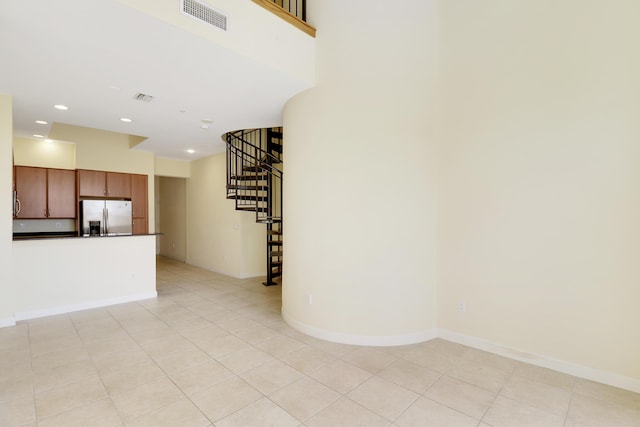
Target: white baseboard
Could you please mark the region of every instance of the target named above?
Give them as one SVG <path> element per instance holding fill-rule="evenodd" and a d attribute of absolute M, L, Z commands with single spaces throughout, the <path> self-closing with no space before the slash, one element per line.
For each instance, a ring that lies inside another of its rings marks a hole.
<path fill-rule="evenodd" d="M 283 320 L 292 327 L 297 330 L 311 336 L 328 341 L 346 344 L 369 346 L 392 346 L 412 344 L 427 341 L 437 337 L 437 329 L 432 329 L 424 331 L 401 335 L 385 336 L 373 336 L 345 334 L 319 329 L 305 324 L 289 317 L 282 311 Z"/>
<path fill-rule="evenodd" d="M 158 293 L 155 291 L 151 291 L 142 293 L 106 299 L 90 301 L 66 306 L 62 306 L 16 313 L 15 318 L 16 321 L 33 319 L 37 318 L 80 311 L 90 309 L 103 307 L 142 300 L 156 298 Z"/>
<path fill-rule="evenodd" d="M 486 340 L 461 334 L 447 330 L 435 328 L 421 332 L 395 336 L 367 336 L 338 333 L 317 328 L 298 321 L 289 316 L 282 309 L 282 316 L 284 321 L 296 330 L 319 339 L 346 344 L 368 346 L 391 346 L 411 344 L 428 341 L 435 338 L 439 338 L 530 364 L 550 369 L 584 379 L 594 381 L 634 392 L 640 393 L 640 380 L 618 374 L 596 369 L 538 354 L 519 350 Z"/>
<path fill-rule="evenodd" d="M 14 326 L 16 325 L 16 320 L 14 317 L 10 317 L 8 318 L 0 319 L 0 328 Z"/>
<path fill-rule="evenodd" d="M 538 354 L 522 351 L 478 338 L 469 336 L 446 330 L 438 329 L 438 336 L 443 339 L 502 356 L 530 364 L 554 370 L 584 379 L 590 380 L 631 391 L 640 393 L 640 380 L 613 373 L 592 368 Z"/>

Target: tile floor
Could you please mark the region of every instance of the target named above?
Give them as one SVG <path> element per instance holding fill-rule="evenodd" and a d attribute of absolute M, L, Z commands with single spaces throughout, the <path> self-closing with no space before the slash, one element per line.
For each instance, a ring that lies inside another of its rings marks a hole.
<path fill-rule="evenodd" d="M 525 364 L 439 339 L 420 344 L 388 348 L 371 348 L 330 343 L 303 335 L 284 324 L 279 314 L 281 299 L 280 287 L 264 287 L 256 280 L 238 280 L 159 257 L 157 278 L 159 298 L 151 300 L 26 321 L 14 327 L 0 329 L 0 426 L 214 426 L 218 427 L 249 426 L 396 426 L 541 426 L 588 427 L 640 426 L 640 395 Z"/>

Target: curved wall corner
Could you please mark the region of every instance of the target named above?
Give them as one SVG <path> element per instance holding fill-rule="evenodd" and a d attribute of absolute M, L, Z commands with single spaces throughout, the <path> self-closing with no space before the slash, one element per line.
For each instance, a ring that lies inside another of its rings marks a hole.
<path fill-rule="evenodd" d="M 436 279 L 437 146 L 434 113 L 437 45 L 435 1 L 412 0 L 404 8 L 387 8 L 362 0 L 347 2 L 329 0 L 309 5 L 310 23 L 318 28 L 317 49 L 318 85 L 290 100 L 284 110 L 285 143 L 284 228 L 286 236 L 286 263 L 283 279 L 283 318 L 300 331 L 331 341 L 369 345 L 395 345 L 427 340 L 435 335 Z M 399 24 L 391 31 L 387 31 L 388 21 Z"/>

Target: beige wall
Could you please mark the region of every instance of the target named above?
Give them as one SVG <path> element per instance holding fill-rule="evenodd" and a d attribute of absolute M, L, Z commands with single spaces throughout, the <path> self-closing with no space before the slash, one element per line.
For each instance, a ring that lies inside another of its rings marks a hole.
<path fill-rule="evenodd" d="M 461 0 L 440 2 L 442 104 L 444 108 L 442 182 L 439 236 L 440 271 L 438 290 L 438 325 L 442 328 L 520 350 L 640 380 L 640 311 L 637 306 L 640 299 L 640 108 L 640 52 L 638 48 L 640 3 L 631 1 L 585 2 L 580 0 L 515 2 L 508 0 L 486 2 Z M 456 311 L 458 301 L 466 302 L 466 313 Z"/>
<path fill-rule="evenodd" d="M 261 250 L 266 254 L 266 229 L 264 225 L 255 223 L 255 213 L 235 211 L 234 201 L 226 199 L 226 162 L 224 153 L 191 162 L 191 177 L 187 181 L 187 263 L 214 271 L 237 277 L 252 277 L 266 274 L 265 257 L 259 260 L 253 254 Z"/>
<path fill-rule="evenodd" d="M 329 0 L 309 4 L 310 23 L 318 27 L 317 46 L 318 86 L 288 101 L 284 113 L 285 140 L 284 227 L 286 245 L 283 284 L 283 314 L 288 322 L 307 333 L 337 341 L 380 345 L 420 341 L 430 337 L 436 325 L 436 264 L 437 142 L 432 131 L 437 45 L 435 1 L 416 0 L 394 7 L 364 0 L 350 1 Z M 401 23 L 388 32 L 389 23 Z"/>
<path fill-rule="evenodd" d="M 76 144 L 56 141 L 52 141 L 48 142 L 41 139 L 33 139 L 21 138 L 15 137 L 13 143 L 14 165 L 52 168 L 63 169 L 76 169 L 75 148 Z"/>
<path fill-rule="evenodd" d="M 188 178 L 190 175 L 190 162 L 188 161 L 178 160 L 165 158 L 155 157 L 155 174 L 158 176 L 179 177 L 184 178 Z"/>
<path fill-rule="evenodd" d="M 186 256 L 187 238 L 186 231 L 187 227 L 186 218 L 186 180 L 182 178 L 159 177 L 159 187 L 155 189 L 159 196 L 160 222 L 160 226 L 158 231 L 163 235 L 159 237 L 160 245 L 160 254 L 169 257 L 182 261 L 186 261 Z"/>
<path fill-rule="evenodd" d="M 15 292 L 15 284 L 13 276 L 12 251 L 12 166 L 12 144 L 13 132 L 12 97 L 0 93 L 0 327 L 14 324 Z"/>

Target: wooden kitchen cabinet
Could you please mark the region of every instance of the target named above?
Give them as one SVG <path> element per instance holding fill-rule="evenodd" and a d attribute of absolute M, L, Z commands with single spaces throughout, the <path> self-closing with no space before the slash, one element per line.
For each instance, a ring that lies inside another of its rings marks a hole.
<path fill-rule="evenodd" d="M 16 214 L 16 218 L 28 218 L 32 219 L 47 218 L 47 192 L 46 169 L 40 168 L 20 166 L 14 167 L 14 175 L 16 195 L 19 202 L 19 209 Z"/>
<path fill-rule="evenodd" d="M 131 199 L 131 178 L 129 174 L 123 173 L 88 170 L 78 170 L 78 187 L 79 197 L 95 197 L 106 198 Z"/>
<path fill-rule="evenodd" d="M 76 218 L 76 181 L 75 170 L 50 169 L 22 166 L 14 166 L 14 178 L 16 194 L 19 204 L 19 210 L 15 218 L 30 219 L 57 218 Z"/>
<path fill-rule="evenodd" d="M 148 199 L 147 184 L 148 186 L 148 179 L 147 175 L 131 174 L 131 195 L 132 207 L 133 227 L 132 234 L 148 234 L 148 217 L 147 213 Z"/>
<path fill-rule="evenodd" d="M 48 218 L 76 218 L 76 174 L 74 170 L 51 169 L 47 169 L 47 194 Z"/>
<path fill-rule="evenodd" d="M 126 173 L 106 172 L 106 196 L 112 198 L 132 199 L 131 190 L 131 175 Z"/>

